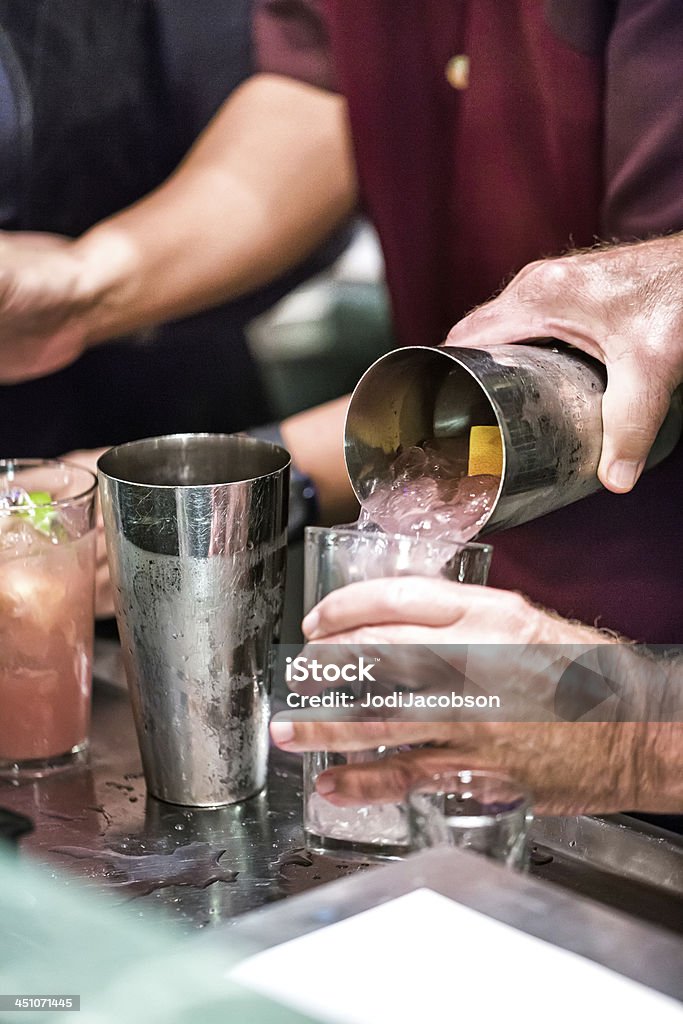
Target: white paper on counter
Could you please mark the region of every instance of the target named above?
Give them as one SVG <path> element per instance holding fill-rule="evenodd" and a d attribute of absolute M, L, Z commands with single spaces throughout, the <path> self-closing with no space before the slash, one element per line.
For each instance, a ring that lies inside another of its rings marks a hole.
<path fill-rule="evenodd" d="M 676 1001 L 580 956 L 479 913 L 429 889 L 421 888 L 351 917 L 251 956 L 229 972 L 234 981 L 314 1018 L 332 1024 L 420 1024 L 535 1021 L 551 1021 L 555 1024 L 585 1024 L 618 1019 L 619 1024 L 656 1020 L 658 1024 L 682 1024 L 683 1008 Z"/>

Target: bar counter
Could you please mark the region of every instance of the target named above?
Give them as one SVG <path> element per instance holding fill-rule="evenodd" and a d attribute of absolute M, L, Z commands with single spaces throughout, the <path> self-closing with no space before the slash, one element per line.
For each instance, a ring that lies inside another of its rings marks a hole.
<path fill-rule="evenodd" d="M 99 639 L 96 648 L 90 765 L 18 785 L 0 779 L 0 805 L 30 817 L 35 830 L 21 841 L 22 849 L 38 861 L 68 875 L 74 872 L 118 902 L 135 900 L 142 914 L 148 906 L 164 907 L 188 932 L 229 919 L 292 894 L 365 869 L 363 864 L 345 862 L 343 858 L 311 856 L 303 850 L 301 768 L 300 757 L 271 748 L 268 789 L 246 802 L 218 810 L 198 810 L 165 804 L 147 797 L 117 643 Z M 683 844 L 679 837 L 626 818 L 600 819 L 582 817 L 541 819 L 534 823 L 531 874 L 554 882 L 634 916 L 683 934 Z"/>

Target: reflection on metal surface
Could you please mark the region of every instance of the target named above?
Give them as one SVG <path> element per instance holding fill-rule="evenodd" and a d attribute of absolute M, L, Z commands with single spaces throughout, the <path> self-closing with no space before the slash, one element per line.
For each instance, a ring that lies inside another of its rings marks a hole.
<path fill-rule="evenodd" d="M 571 503 L 599 489 L 597 471 L 602 443 L 602 397 L 607 379 L 603 365 L 576 351 L 554 342 L 553 347 L 537 345 L 492 346 L 488 350 L 415 347 L 397 349 L 380 358 L 364 374 L 352 395 L 345 426 L 345 459 L 354 490 L 361 501 L 390 478 L 390 468 L 398 452 L 436 438 L 450 439 L 454 447 L 461 441 L 465 460 L 471 427 L 498 425 L 503 441 L 503 476 L 496 500 L 482 532 L 514 526 Z M 683 422 L 683 403 L 680 390 L 673 395 L 671 409 L 650 452 L 648 468 L 671 453 L 680 435 Z"/>
<path fill-rule="evenodd" d="M 347 861 L 341 856 L 326 854 L 322 855 L 310 851 L 302 847 L 284 855 L 278 862 L 279 878 L 283 893 L 288 895 L 303 892 L 318 885 L 339 879 L 377 865 L 377 862 L 364 861 L 360 858 Z"/>
<path fill-rule="evenodd" d="M 119 686 L 96 681 L 93 710 L 91 766 L 18 787 L 0 780 L 0 805 L 32 818 L 36 829 L 20 841 L 20 848 L 68 885 L 74 873 L 120 902 L 135 895 L 138 914 L 151 907 L 172 917 L 185 933 L 229 921 L 233 927 L 240 915 L 288 896 L 325 885 L 322 905 L 329 909 L 336 898 L 325 883 L 353 874 L 379 876 L 385 869 L 350 863 L 340 856 L 312 856 L 303 850 L 301 768 L 300 757 L 272 748 L 267 791 L 243 803 L 215 810 L 191 809 L 164 804 L 146 796 L 128 698 Z M 566 890 L 595 899 L 628 914 L 680 933 L 683 929 L 683 890 L 672 887 L 682 856 L 676 838 L 628 819 L 577 818 L 537 820 L 531 838 L 547 862 L 531 866 L 531 874 L 562 887 L 567 902 L 573 901 Z M 204 867 L 194 875 L 176 875 L 173 884 L 155 885 L 143 896 L 144 884 L 125 886 L 128 865 L 147 870 L 150 854 L 155 857 L 155 873 L 168 880 L 167 866 L 186 863 L 189 855 L 204 857 Z M 214 869 L 236 877 L 200 888 Z M 54 850 L 67 847 L 89 852 L 88 858 Z M 218 865 L 210 860 L 224 849 Z M 126 859 L 111 863 L 111 853 Z"/>
<path fill-rule="evenodd" d="M 68 883 L 73 871 L 119 903 L 135 896 L 138 913 L 152 906 L 171 916 L 184 931 L 214 925 L 284 896 L 277 861 L 286 851 L 302 846 L 301 811 L 302 794 L 299 758 L 273 749 L 268 790 L 242 803 L 214 810 L 193 809 L 165 804 L 146 796 L 128 696 L 119 686 L 96 680 L 93 709 L 91 768 L 18 788 L 0 782 L 0 804 L 28 813 L 36 822 L 36 832 L 22 841 L 22 849 Z M 204 889 L 188 880 L 184 885 L 167 885 L 142 895 L 139 887 L 121 887 L 122 876 L 102 859 L 96 857 L 104 851 L 137 856 L 168 855 L 202 844 L 216 852 L 224 850 L 219 869 L 237 874 L 233 881 L 213 884 Z M 94 852 L 90 860 L 52 851 L 59 847 L 74 847 Z"/>
<path fill-rule="evenodd" d="M 226 850 L 216 850 L 206 843 L 192 843 L 175 849 L 172 853 L 157 853 L 153 852 L 142 854 L 122 853 L 107 849 L 100 851 L 79 847 L 67 846 L 51 848 L 49 852 L 68 856 L 80 860 L 86 860 L 105 865 L 114 871 L 104 870 L 103 876 L 108 886 L 121 889 L 135 890 L 135 895 L 146 895 L 160 889 L 172 886 L 193 886 L 200 889 L 205 889 L 216 882 L 232 882 L 237 876 L 237 872 L 224 868 L 220 861 Z"/>
<path fill-rule="evenodd" d="M 119 446 L 106 453 L 98 463 L 102 505 L 118 626 L 148 790 L 160 799 L 184 806 L 209 807 L 231 804 L 257 793 L 265 784 L 268 741 L 269 651 L 279 625 L 284 595 L 289 455 L 283 448 L 243 436 L 201 434 L 156 438 Z"/>
<path fill-rule="evenodd" d="M 545 847 L 563 854 L 568 859 L 591 864 L 595 868 L 651 886 L 664 889 L 683 898 L 683 839 L 623 816 L 604 818 L 581 816 L 539 818 L 533 825 L 531 834 L 534 840 Z"/>

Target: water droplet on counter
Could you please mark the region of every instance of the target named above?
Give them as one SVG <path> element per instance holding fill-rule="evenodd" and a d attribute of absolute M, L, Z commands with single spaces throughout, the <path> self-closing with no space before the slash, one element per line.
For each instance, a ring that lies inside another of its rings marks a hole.
<path fill-rule="evenodd" d="M 159 889 L 175 886 L 192 886 L 203 890 L 216 882 L 234 882 L 238 873 L 222 866 L 219 861 L 226 852 L 224 848 L 213 848 L 207 843 L 192 843 L 176 849 L 171 853 L 147 853 L 143 855 L 134 855 L 106 849 L 98 851 L 79 847 L 55 847 L 49 851 L 82 860 L 89 860 L 106 865 L 118 877 L 107 881 L 107 888 L 129 891 L 132 898 L 152 893 Z"/>

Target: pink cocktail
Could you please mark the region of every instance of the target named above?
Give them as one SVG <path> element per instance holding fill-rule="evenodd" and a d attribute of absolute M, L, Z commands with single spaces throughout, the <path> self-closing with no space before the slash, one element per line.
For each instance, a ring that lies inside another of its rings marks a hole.
<path fill-rule="evenodd" d="M 96 479 L 85 469 L 54 461 L 0 460 L 0 771 L 5 774 L 25 771 L 40 775 L 77 761 L 87 748 L 92 678 L 92 654 L 94 625 L 95 507 Z"/>

